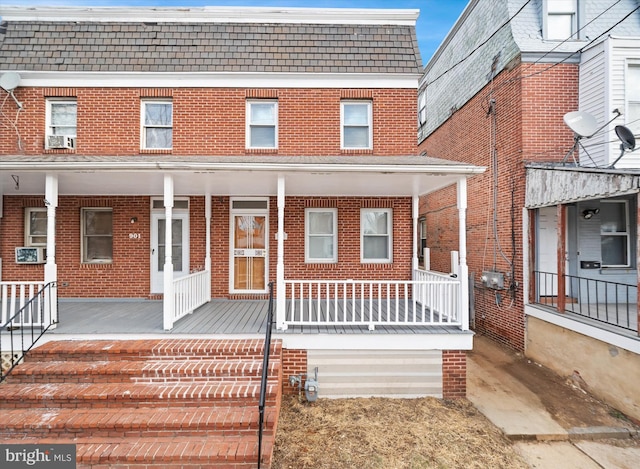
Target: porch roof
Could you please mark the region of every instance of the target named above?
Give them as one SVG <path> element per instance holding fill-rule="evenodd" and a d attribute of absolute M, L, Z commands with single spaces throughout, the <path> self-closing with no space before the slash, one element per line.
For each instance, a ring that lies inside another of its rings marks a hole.
<path fill-rule="evenodd" d="M 638 192 L 640 188 L 640 170 L 628 169 L 623 170 L 552 165 L 548 164 L 529 164 L 526 169 L 526 184 L 525 207 L 530 209 L 542 207 L 617 196 Z"/>
<path fill-rule="evenodd" d="M 0 194 L 41 194 L 44 189 L 46 174 L 58 174 L 60 195 L 150 195 L 163 193 L 163 176 L 170 173 L 174 178 L 176 195 L 214 194 L 254 196 L 276 194 L 278 176 L 285 176 L 287 195 L 328 195 L 413 196 L 422 195 L 452 184 L 463 178 L 484 172 L 486 168 L 458 162 L 417 155 L 393 156 L 360 155 L 356 156 L 289 156 L 267 155 L 213 156 L 141 155 L 129 156 L 94 156 L 65 154 L 61 155 L 4 156 L 0 160 Z"/>

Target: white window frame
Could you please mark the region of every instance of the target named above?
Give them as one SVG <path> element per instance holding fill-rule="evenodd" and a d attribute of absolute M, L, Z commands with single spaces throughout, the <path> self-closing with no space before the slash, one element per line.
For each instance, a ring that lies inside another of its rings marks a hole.
<path fill-rule="evenodd" d="M 246 101 L 246 128 L 245 132 L 246 138 L 246 149 L 278 149 L 278 119 L 278 99 L 251 99 Z M 274 108 L 274 122 L 268 124 L 262 123 L 256 123 L 252 122 L 252 114 L 251 109 L 254 104 L 272 104 Z M 273 146 L 253 146 L 251 137 L 253 128 L 274 128 L 274 142 Z"/>
<path fill-rule="evenodd" d="M 341 149 L 346 150 L 371 150 L 373 147 L 373 117 L 372 112 L 373 104 L 371 100 L 341 100 Z M 359 146 L 347 147 L 345 144 L 345 127 L 366 127 L 368 130 L 368 139 L 367 146 Z M 367 117 L 368 121 L 366 126 L 360 125 L 346 125 L 344 120 L 345 112 L 345 106 L 367 106 Z"/>
<path fill-rule="evenodd" d="M 638 80 L 637 84 L 640 86 L 640 61 L 634 60 L 630 60 L 627 64 L 625 83 L 625 105 L 626 109 L 625 116 L 625 123 L 635 136 L 640 132 L 640 121 L 636 121 L 640 116 L 640 92 L 631 78 L 632 70 L 634 70 Z M 631 105 L 638 109 L 636 116 L 631 111 Z M 632 96 L 632 92 L 636 92 L 637 96 Z"/>
<path fill-rule="evenodd" d="M 76 138 L 77 130 L 77 99 L 73 98 L 46 98 L 46 110 L 45 123 L 46 127 L 45 136 L 45 147 L 49 149 L 48 142 L 48 136 L 63 135 L 70 137 Z M 73 126 L 67 125 L 55 125 L 53 122 L 53 107 L 57 105 L 74 105 L 76 108 L 76 121 Z M 74 131 L 62 132 L 56 132 L 55 129 L 69 128 L 73 127 Z"/>
<path fill-rule="evenodd" d="M 418 124 L 420 128 L 425 124 L 427 119 L 426 106 L 426 90 L 419 93 L 418 100 Z"/>
<path fill-rule="evenodd" d="M 360 215 L 360 241 L 361 263 L 393 263 L 393 210 L 389 208 L 361 208 Z M 364 230 L 364 224 L 365 214 L 370 212 L 382 212 L 387 214 L 387 233 L 383 234 L 371 234 L 365 235 Z M 388 258 L 365 258 L 364 250 L 365 240 L 366 237 L 387 237 L 387 246 Z"/>
<path fill-rule="evenodd" d="M 578 38 L 576 35 L 578 28 L 578 0 L 543 0 L 543 37 L 547 40 L 554 41 L 577 40 Z M 571 23 L 569 34 L 565 37 L 554 37 L 553 38 L 549 19 L 554 16 L 558 17 L 563 16 L 569 16 Z M 565 5 L 560 5 L 554 6 L 550 5 L 551 2 L 561 2 Z"/>
<path fill-rule="evenodd" d="M 25 220 L 24 245 L 28 247 L 46 247 L 47 243 L 45 238 L 45 242 L 34 242 L 33 239 L 35 237 L 40 237 L 44 236 L 46 239 L 47 235 L 46 230 L 44 235 L 33 235 L 31 232 L 31 213 L 44 213 L 46 220 L 47 213 L 47 209 L 45 208 L 27 207 L 29 208 L 25 208 Z"/>
<path fill-rule="evenodd" d="M 627 268 L 631 267 L 631 254 L 632 256 L 631 247 L 629 201 L 627 200 L 600 200 L 601 208 L 602 209 L 608 205 L 617 204 L 623 204 L 624 208 L 625 224 L 625 231 L 603 231 L 601 223 L 600 234 L 601 242 L 603 237 L 623 237 L 627 240 L 625 244 L 627 264 L 605 264 L 605 263 L 601 252 L 602 267 L 611 268 Z M 600 216 L 602 220 L 603 214 L 601 209 Z"/>
<path fill-rule="evenodd" d="M 337 226 L 337 209 L 333 208 L 305 208 L 305 263 L 337 263 L 338 259 Z M 310 257 L 310 250 L 311 238 L 315 236 L 324 237 L 332 236 L 332 257 L 322 258 Z M 319 234 L 311 233 L 310 224 L 310 213 L 330 213 L 332 216 L 332 231 L 331 235 L 325 234 Z"/>
<path fill-rule="evenodd" d="M 171 150 L 173 147 L 173 100 L 169 99 L 145 99 L 141 101 L 140 116 L 140 123 L 141 127 L 140 129 L 141 149 L 146 150 Z M 155 125 L 147 125 L 145 121 L 146 113 L 146 106 L 149 104 L 171 105 L 171 123 L 168 125 L 163 125 L 159 124 Z M 172 142 L 171 146 L 165 147 L 151 147 L 147 146 L 147 130 L 152 128 L 167 128 L 171 129 L 172 138 Z"/>
<path fill-rule="evenodd" d="M 81 221 L 80 219 L 81 227 L 81 262 L 84 264 L 111 264 L 113 261 L 114 252 L 113 247 L 113 208 L 95 207 L 83 207 L 81 210 Z M 111 236 L 111 257 L 109 258 L 89 260 L 87 259 L 86 238 L 87 236 L 85 232 L 86 221 L 85 217 L 87 213 L 92 212 L 111 212 L 112 218 L 111 235 L 99 235 L 102 236 Z"/>

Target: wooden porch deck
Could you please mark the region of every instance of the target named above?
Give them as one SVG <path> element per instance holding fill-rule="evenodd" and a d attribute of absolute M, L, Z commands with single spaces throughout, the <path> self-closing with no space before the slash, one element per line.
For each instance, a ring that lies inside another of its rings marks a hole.
<path fill-rule="evenodd" d="M 230 335 L 263 336 L 266 331 L 268 300 L 237 300 L 215 299 L 199 308 L 193 313 L 177 321 L 171 331 L 163 330 L 162 302 L 150 300 L 71 300 L 59 299 L 59 323 L 51 334 L 155 334 L 178 335 L 182 334 L 201 335 Z M 347 334 L 441 334 L 460 333 L 460 328 L 456 326 L 376 326 L 374 331 L 369 331 L 366 325 L 340 325 L 333 326 L 290 326 L 287 331 L 274 331 L 278 334 L 317 334 L 324 333 Z"/>

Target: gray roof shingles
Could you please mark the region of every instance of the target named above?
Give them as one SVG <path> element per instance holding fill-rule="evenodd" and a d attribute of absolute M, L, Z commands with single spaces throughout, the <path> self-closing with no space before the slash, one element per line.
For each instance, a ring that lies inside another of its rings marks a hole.
<path fill-rule="evenodd" d="M 0 65 L 5 70 L 45 71 L 137 72 L 308 72 L 351 73 L 389 73 L 406 74 L 421 73 L 422 66 L 417 44 L 415 28 L 411 26 L 395 25 L 260 24 L 250 23 L 128 23 L 35 21 L 1 22 L 0 27 Z"/>

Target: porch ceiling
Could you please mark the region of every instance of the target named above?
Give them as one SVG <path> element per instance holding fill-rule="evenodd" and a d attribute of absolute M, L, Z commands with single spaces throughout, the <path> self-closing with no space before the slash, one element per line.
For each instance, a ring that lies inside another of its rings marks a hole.
<path fill-rule="evenodd" d="M 238 196 L 260 196 L 277 194 L 277 183 L 279 175 L 285 177 L 285 191 L 287 195 L 326 196 L 404 196 L 423 195 L 454 183 L 462 178 L 483 172 L 485 168 L 421 156 L 393 157 L 279 157 L 275 156 L 227 157 L 168 157 L 163 159 L 142 157 L 132 159 L 86 158 L 13 158 L 0 160 L 0 193 L 7 195 L 31 195 L 45 193 L 45 174 L 57 174 L 59 195 L 163 195 L 164 175 L 173 175 L 176 196 L 204 194 Z"/>

